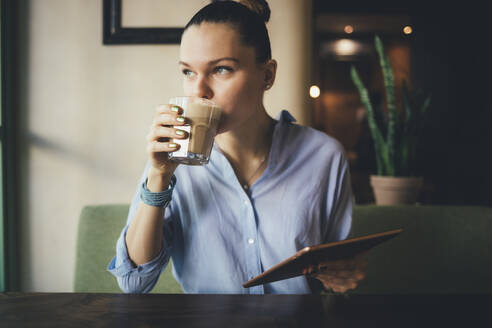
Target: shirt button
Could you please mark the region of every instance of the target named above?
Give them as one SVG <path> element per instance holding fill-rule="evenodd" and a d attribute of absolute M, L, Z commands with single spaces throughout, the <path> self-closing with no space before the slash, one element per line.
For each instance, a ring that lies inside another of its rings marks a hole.
<path fill-rule="evenodd" d="M 248 205 L 248 201 L 246 200 L 244 200 L 244 204 L 247 205 Z"/>
<path fill-rule="evenodd" d="M 248 241 L 249 244 L 253 244 L 254 243 L 254 239 L 253 238 L 249 238 Z"/>

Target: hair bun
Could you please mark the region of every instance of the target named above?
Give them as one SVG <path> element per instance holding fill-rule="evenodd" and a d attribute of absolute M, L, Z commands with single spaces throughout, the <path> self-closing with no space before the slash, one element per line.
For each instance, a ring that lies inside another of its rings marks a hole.
<path fill-rule="evenodd" d="M 266 0 L 239 0 L 238 2 L 244 5 L 254 12 L 258 14 L 264 21 L 266 23 L 269 21 L 271 12 L 270 8 Z"/>

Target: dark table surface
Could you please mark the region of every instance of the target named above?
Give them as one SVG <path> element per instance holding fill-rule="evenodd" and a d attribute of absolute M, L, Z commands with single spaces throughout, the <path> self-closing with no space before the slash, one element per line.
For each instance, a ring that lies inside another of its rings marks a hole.
<path fill-rule="evenodd" d="M 471 327 L 485 324 L 489 326 L 489 318 L 492 311 L 492 295 L 371 295 L 177 295 L 157 294 L 137 295 L 81 293 L 0 293 L 0 327 L 162 327 L 355 327 L 452 327 L 456 326 Z"/>

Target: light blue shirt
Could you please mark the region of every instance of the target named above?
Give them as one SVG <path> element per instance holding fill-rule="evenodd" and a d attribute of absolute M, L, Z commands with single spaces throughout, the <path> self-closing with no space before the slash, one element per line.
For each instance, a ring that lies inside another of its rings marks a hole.
<path fill-rule="evenodd" d="M 215 144 L 209 164 L 202 166 L 179 165 L 175 172 L 177 180 L 170 206 L 165 210 L 162 251 L 156 258 L 146 264 L 135 266 L 128 257 L 125 238 L 128 227 L 136 211 L 140 198 L 138 188 L 131 204 L 127 222 L 117 242 L 116 254 L 107 269 L 116 276 L 120 287 L 125 292 L 138 293 L 151 291 L 171 257 L 173 261 L 173 274 L 186 293 L 211 293 L 256 294 L 279 293 L 299 294 L 319 292 L 320 284 L 313 279 L 302 276 L 250 288 L 243 288 L 242 284 L 289 257 L 302 248 L 322 243 L 345 239 L 350 232 L 352 211 L 352 197 L 348 165 L 342 146 L 332 137 L 308 127 L 292 123 L 295 119 L 286 111 L 282 111 L 277 119 L 267 168 L 262 175 L 248 190 L 244 190 L 229 162 Z M 138 185 L 145 181 L 149 167 L 148 163 Z"/>

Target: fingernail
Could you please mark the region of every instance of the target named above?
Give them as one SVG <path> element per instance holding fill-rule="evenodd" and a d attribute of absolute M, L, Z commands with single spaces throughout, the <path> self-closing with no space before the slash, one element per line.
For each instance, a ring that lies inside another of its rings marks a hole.
<path fill-rule="evenodd" d="M 179 107 L 177 106 L 172 106 L 171 109 L 171 111 L 176 112 L 180 111 L 179 110 Z"/>
<path fill-rule="evenodd" d="M 178 117 L 177 116 L 176 121 L 177 121 L 181 123 L 183 123 L 185 121 L 184 117 L 180 117 L 182 116 Z"/>
<path fill-rule="evenodd" d="M 176 130 L 175 133 L 180 136 L 184 136 L 185 132 L 181 130 Z"/>
<path fill-rule="evenodd" d="M 175 143 L 169 143 L 168 147 L 169 145 L 169 148 L 176 148 L 177 146 L 177 144 Z"/>

